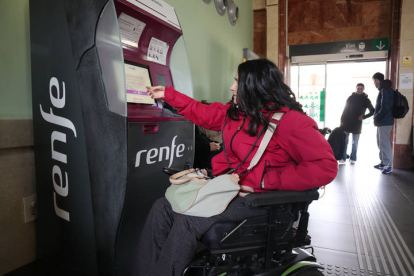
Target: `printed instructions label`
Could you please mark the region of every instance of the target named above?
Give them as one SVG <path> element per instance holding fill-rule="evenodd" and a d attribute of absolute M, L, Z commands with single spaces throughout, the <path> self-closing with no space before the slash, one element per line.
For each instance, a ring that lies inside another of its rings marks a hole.
<path fill-rule="evenodd" d="M 138 43 L 141 35 L 146 25 L 146 24 L 130 16 L 123 13 L 121 13 L 118 19 L 119 27 L 120 30 L 122 43 L 130 46 L 138 48 Z"/>
<path fill-rule="evenodd" d="M 413 73 L 400 73 L 399 84 L 399 89 L 413 89 Z"/>
<path fill-rule="evenodd" d="M 153 37 L 152 36 L 149 46 L 147 56 L 148 61 L 153 61 L 161 64 L 166 65 L 166 60 L 169 47 L 170 46 L 166 43 L 160 40 Z"/>

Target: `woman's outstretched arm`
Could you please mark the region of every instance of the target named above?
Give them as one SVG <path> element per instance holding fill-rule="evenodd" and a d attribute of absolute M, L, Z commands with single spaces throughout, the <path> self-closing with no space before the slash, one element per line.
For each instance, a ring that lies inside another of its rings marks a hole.
<path fill-rule="evenodd" d="M 179 114 L 190 120 L 195 124 L 211 130 L 220 131 L 226 117 L 226 113 L 228 106 L 221 103 L 215 103 L 208 105 L 203 104 L 175 90 L 174 87 L 154 86 L 156 87 L 147 87 L 147 90 L 150 96 L 154 99 L 163 99 L 174 108 L 177 108 Z"/>

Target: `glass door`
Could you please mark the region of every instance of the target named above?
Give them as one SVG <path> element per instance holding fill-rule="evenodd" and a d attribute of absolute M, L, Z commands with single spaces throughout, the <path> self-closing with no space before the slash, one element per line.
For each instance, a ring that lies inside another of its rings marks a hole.
<path fill-rule="evenodd" d="M 386 74 L 386 60 L 382 61 L 346 62 L 330 62 L 323 64 L 303 64 L 291 66 L 291 88 L 298 100 L 303 106 L 305 112 L 317 122 L 320 127 L 326 126 L 332 129 L 339 126 L 341 115 L 347 99 L 352 93 L 356 91 L 356 85 L 362 82 L 365 86 L 365 91 L 374 106 L 378 92 L 373 83 L 371 78 L 374 73 L 379 72 Z M 366 125 L 372 124 L 372 118 L 364 121 Z M 325 102 L 323 102 L 323 97 L 325 93 Z"/>
<path fill-rule="evenodd" d="M 307 65 L 291 66 L 291 88 L 297 99 L 302 105 L 303 109 L 307 115 L 314 119 L 320 129 L 324 127 L 325 115 L 324 111 L 325 101 L 326 73 L 326 64 L 315 64 L 313 65 Z"/>
<path fill-rule="evenodd" d="M 371 77 L 377 72 L 386 74 L 386 61 L 370 61 L 366 62 L 349 62 L 327 63 L 327 89 L 326 102 L 326 125 L 331 128 L 339 126 L 342 113 L 346 103 L 347 98 L 352 95 L 352 93 L 356 91 L 356 85 L 360 83 L 364 84 L 366 93 L 374 106 L 375 107 L 376 98 L 378 94 L 378 91 L 374 85 Z M 372 125 L 372 118 L 362 121 L 366 125 Z"/>
<path fill-rule="evenodd" d="M 356 87 L 358 83 L 364 84 L 366 93 L 372 104 L 375 107 L 378 91 L 372 82 L 372 77 L 377 71 L 386 75 L 386 60 L 380 61 L 358 61 L 336 62 L 328 62 L 321 64 L 300 64 L 291 66 L 291 88 L 298 100 L 302 105 L 305 112 L 317 122 L 319 128 L 328 127 L 333 130 L 334 128 L 339 127 L 341 118 L 347 99 L 356 91 Z M 375 158 L 378 152 L 375 141 L 376 137 L 375 129 L 372 118 L 363 120 L 362 134 L 359 141 L 359 151 L 358 158 L 364 159 Z M 350 152 L 351 144 L 348 147 Z"/>
<path fill-rule="evenodd" d="M 371 78 L 377 71 L 386 75 L 386 61 L 365 61 L 363 62 L 353 62 L 327 63 L 327 84 L 326 107 L 326 126 L 332 129 L 339 126 L 341 117 L 347 100 L 356 90 L 356 85 L 361 82 L 365 87 L 364 93 L 366 93 L 374 108 L 375 108 L 378 91 Z M 359 141 L 358 152 L 357 156 L 359 162 L 371 163 L 377 160 L 378 152 L 376 141 L 376 129 L 373 123 L 373 117 L 363 120 L 362 129 Z M 351 142 L 348 143 L 348 155 L 351 151 Z"/>

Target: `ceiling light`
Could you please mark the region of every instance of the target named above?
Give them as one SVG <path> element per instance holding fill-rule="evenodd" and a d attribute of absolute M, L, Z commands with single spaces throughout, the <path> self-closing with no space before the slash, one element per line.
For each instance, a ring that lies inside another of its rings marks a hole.
<path fill-rule="evenodd" d="M 214 0 L 215 6 L 217 11 L 220 15 L 224 15 L 225 13 L 228 1 L 229 0 Z"/>
<path fill-rule="evenodd" d="M 236 4 L 231 0 L 229 0 L 228 6 L 227 7 L 228 13 L 228 17 L 231 24 L 231 25 L 235 25 L 238 18 L 238 8 Z"/>

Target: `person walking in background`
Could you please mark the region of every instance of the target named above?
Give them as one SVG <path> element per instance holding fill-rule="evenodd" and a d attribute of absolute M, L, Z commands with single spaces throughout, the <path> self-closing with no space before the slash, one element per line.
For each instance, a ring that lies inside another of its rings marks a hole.
<path fill-rule="evenodd" d="M 346 142 L 343 154 L 342 160 L 339 161 L 340 164 L 345 164 L 347 157 L 347 147 L 349 139 L 349 134 L 352 133 L 352 151 L 350 157 L 350 163 L 354 165 L 357 160 L 357 152 L 359 137 L 361 133 L 362 125 L 363 120 L 372 116 L 375 110 L 372 104 L 364 90 L 365 89 L 364 84 L 358 83 L 356 87 L 357 91 L 355 92 L 347 99 L 346 104 L 341 117 L 341 126 L 344 131 L 346 135 Z M 365 115 L 366 109 L 369 109 L 369 113 Z"/>
<path fill-rule="evenodd" d="M 394 124 L 394 118 L 391 111 L 393 106 L 394 98 L 394 91 L 391 89 L 392 83 L 390 80 L 384 80 L 384 75 L 381 73 L 375 73 L 372 78 L 376 87 L 378 88 L 379 92 L 376 102 L 374 117 L 374 125 L 378 127 L 377 130 L 377 143 L 380 151 L 379 156 L 381 161 L 380 164 L 374 166 L 374 168 L 381 169 L 383 174 L 390 174 L 392 171 L 393 156 L 392 155 L 392 147 L 390 138 L 390 134 Z"/>

